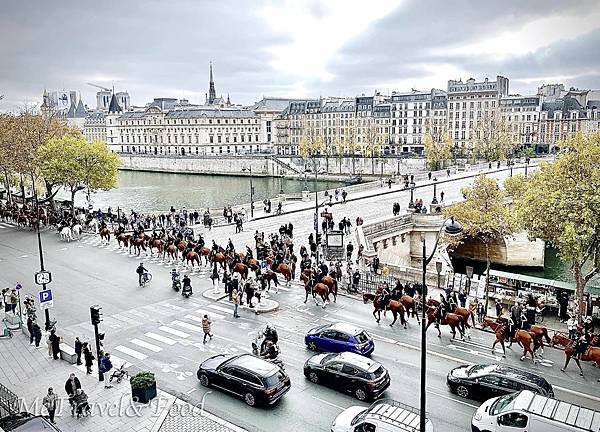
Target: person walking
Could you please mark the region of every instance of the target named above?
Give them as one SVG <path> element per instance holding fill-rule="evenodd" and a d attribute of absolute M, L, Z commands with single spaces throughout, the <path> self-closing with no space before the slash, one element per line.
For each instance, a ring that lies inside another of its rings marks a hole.
<path fill-rule="evenodd" d="M 18 296 L 17 292 L 15 288 L 14 287 L 11 291 L 10 297 L 11 305 L 11 311 L 13 315 L 16 315 L 16 310 L 18 302 Z"/>
<path fill-rule="evenodd" d="M 48 412 L 48 417 L 51 423 L 55 425 L 55 413 L 57 405 L 58 397 L 54 392 L 52 387 L 48 388 L 48 393 L 44 397 L 42 403 Z"/>
<path fill-rule="evenodd" d="M 205 314 L 202 320 L 202 327 L 204 334 L 203 342 L 205 345 L 206 341 L 207 337 L 209 337 L 211 341 L 213 336 L 211 330 L 211 326 L 212 322 L 209 318 L 207 314 Z"/>
<path fill-rule="evenodd" d="M 36 320 L 34 320 L 32 326 L 32 331 L 35 345 L 36 349 L 39 349 L 42 336 L 42 332 L 40 327 Z"/>
<path fill-rule="evenodd" d="M 87 342 L 83 344 L 83 349 L 82 349 L 84 357 L 84 359 L 86 370 L 86 374 L 91 375 L 92 373 L 93 360 L 95 359 L 90 348 L 88 343 Z"/>
<path fill-rule="evenodd" d="M 441 191 L 440 194 L 440 201 L 443 202 L 444 200 L 444 195 L 445 195 L 444 191 Z"/>
<path fill-rule="evenodd" d="M 211 278 L 213 285 L 213 293 L 216 294 L 219 292 L 219 272 L 217 267 L 217 263 L 215 261 L 212 271 L 210 278 Z"/>
<path fill-rule="evenodd" d="M 76 364 L 78 365 L 82 365 L 81 359 L 83 344 L 80 340 L 78 336 L 77 338 L 76 336 L 74 344 L 74 349 L 77 357 L 76 360 Z"/>
<path fill-rule="evenodd" d="M 461 307 L 464 308 L 465 308 L 466 302 L 467 297 L 465 292 L 463 291 L 465 290 L 460 290 L 459 294 L 458 295 L 458 301 Z"/>
<path fill-rule="evenodd" d="M 350 262 L 351 262 L 352 255 L 354 248 L 354 247 L 351 240 L 347 245 L 346 249 L 347 261 Z"/>
<path fill-rule="evenodd" d="M 30 345 L 33 345 L 34 343 L 34 339 L 33 324 L 35 321 L 35 316 L 29 315 L 28 314 L 26 326 L 30 336 Z"/>
<path fill-rule="evenodd" d="M 52 355 L 55 360 L 59 359 L 61 338 L 57 335 L 55 330 L 51 330 L 50 334 L 49 339 L 51 345 L 51 349 Z"/>
<path fill-rule="evenodd" d="M 71 415 L 74 415 L 75 411 L 74 397 L 78 389 L 81 389 L 81 385 L 80 380 L 76 377 L 74 373 L 71 373 L 64 386 L 65 391 L 68 396 L 68 400 L 71 406 Z"/>
<path fill-rule="evenodd" d="M 240 299 L 238 289 L 234 288 L 233 292 L 232 293 L 232 299 L 234 307 L 233 310 L 233 314 L 234 318 L 239 318 L 238 311 L 238 310 L 240 303 Z"/>
<path fill-rule="evenodd" d="M 100 362 L 99 371 L 104 374 L 108 374 L 108 373 L 112 368 L 113 367 L 112 363 L 110 359 L 110 355 L 109 353 L 105 353 L 103 357 L 101 358 Z M 113 386 L 109 384 L 109 380 L 105 379 L 105 388 L 110 388 Z"/>

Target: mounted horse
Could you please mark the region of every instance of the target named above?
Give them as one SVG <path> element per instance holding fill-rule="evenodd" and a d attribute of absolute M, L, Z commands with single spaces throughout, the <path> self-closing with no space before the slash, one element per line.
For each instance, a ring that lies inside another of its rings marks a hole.
<path fill-rule="evenodd" d="M 519 329 L 515 333 L 514 337 L 510 338 L 508 334 L 508 326 L 498 322 L 492 318 L 486 317 L 482 324 L 482 329 L 489 327 L 494 331 L 496 338 L 492 346 L 492 353 L 494 353 L 495 347 L 498 342 L 501 345 L 503 350 L 503 357 L 506 357 L 505 341 L 508 340 L 512 345 L 512 342 L 517 342 L 523 349 L 523 354 L 520 359 L 522 362 L 526 357 L 527 353 L 530 353 L 533 363 L 536 363 L 534 351 L 539 348 L 536 343 L 532 335 L 528 331 Z"/>
<path fill-rule="evenodd" d="M 373 304 L 374 310 L 372 313 L 378 324 L 381 318 L 381 311 L 390 310 L 393 315 L 393 320 L 390 326 L 393 326 L 397 320 L 399 315 L 401 324 L 403 325 L 406 330 L 407 326 L 407 322 L 405 316 L 405 308 L 403 304 L 399 301 L 394 300 L 390 300 L 387 306 L 387 308 L 382 305 L 382 296 L 377 294 L 367 293 L 363 293 L 363 301 L 366 305 L 370 300 Z"/>
<path fill-rule="evenodd" d="M 101 229 L 99 234 L 101 239 L 102 240 L 106 240 L 107 243 L 111 242 L 110 241 L 110 232 L 108 228 L 105 227 Z"/>
<path fill-rule="evenodd" d="M 327 285 L 334 297 L 334 302 L 338 301 L 337 300 L 338 286 L 337 282 L 335 278 L 329 275 L 322 278 L 319 282 L 323 283 L 323 284 Z M 313 271 L 310 269 L 304 269 L 300 276 L 301 281 L 304 283 L 307 296 L 310 291 L 310 287 L 309 286 L 310 282 L 313 278 Z"/>
<path fill-rule="evenodd" d="M 426 309 L 427 320 L 426 331 L 427 331 L 431 324 L 435 323 L 435 327 L 437 328 L 438 332 L 438 337 L 441 337 L 441 331 L 439 325 L 447 325 L 451 328 L 452 334 L 452 339 L 456 339 L 456 329 L 458 329 L 462 340 L 464 337 L 464 322 L 462 317 L 454 313 L 449 312 L 445 314 L 445 315 L 439 323 L 437 322 L 438 310 L 439 306 L 437 307 L 425 305 Z"/>
<path fill-rule="evenodd" d="M 453 313 L 459 316 L 465 325 L 466 329 L 470 329 L 469 320 L 470 317 L 472 321 L 474 327 L 475 325 L 475 316 L 474 312 L 476 305 L 472 304 L 469 308 L 465 308 L 458 306 L 454 309 Z M 432 298 L 427 299 L 427 306 L 439 307 L 440 303 L 439 301 Z"/>
<path fill-rule="evenodd" d="M 325 309 L 326 305 L 330 302 L 329 297 L 330 289 L 325 283 L 318 282 L 312 286 L 311 291 L 313 298 L 315 301 L 315 305 L 318 305 L 317 298 L 317 294 L 323 301 L 322 309 Z M 306 299 L 305 302 L 306 304 Z"/>
<path fill-rule="evenodd" d="M 130 240 L 129 249 L 129 253 L 131 253 L 132 246 L 137 252 L 137 256 L 139 256 L 142 249 L 147 254 L 148 252 L 146 248 L 146 240 L 143 238 L 136 236 L 137 237 L 132 237 Z"/>
<path fill-rule="evenodd" d="M 552 345 L 560 345 L 564 347 L 565 356 L 566 358 L 565 363 L 561 371 L 564 372 L 572 357 L 575 361 L 580 371 L 580 376 L 583 376 L 583 371 L 581 367 L 580 360 L 583 361 L 594 362 L 597 367 L 600 368 L 600 347 L 588 346 L 585 353 L 581 354 L 580 358 L 577 357 L 576 352 L 576 341 L 571 340 L 566 336 L 556 332 L 552 339 Z"/>
<path fill-rule="evenodd" d="M 532 325 L 527 331 L 530 333 L 535 343 L 536 349 L 540 349 L 540 355 L 544 356 L 543 355 L 544 351 L 544 339 L 549 346 L 551 343 L 551 338 L 549 337 L 548 330 L 546 327 L 539 325 Z M 508 326 L 508 318 L 502 317 L 498 317 L 495 321 L 499 323 Z M 509 349 L 512 343 L 512 341 L 509 345 Z"/>

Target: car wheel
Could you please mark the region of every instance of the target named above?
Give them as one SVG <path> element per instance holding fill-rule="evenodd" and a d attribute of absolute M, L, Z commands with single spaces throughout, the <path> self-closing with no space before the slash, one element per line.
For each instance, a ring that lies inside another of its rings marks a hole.
<path fill-rule="evenodd" d="M 463 385 L 459 385 L 456 389 L 456 394 L 461 397 L 466 398 L 468 397 L 470 392 L 469 391 L 468 387 L 467 387 Z"/>
<path fill-rule="evenodd" d="M 309 380 L 313 383 L 318 383 L 319 379 L 318 375 L 314 372 L 310 372 L 308 376 Z"/>
<path fill-rule="evenodd" d="M 367 395 L 366 391 L 362 388 L 357 388 L 354 393 L 357 399 L 361 401 L 365 401 L 367 399 Z"/>
<path fill-rule="evenodd" d="M 316 343 L 311 341 L 311 342 L 308 343 L 308 348 L 313 351 L 317 351 L 317 347 Z"/>
<path fill-rule="evenodd" d="M 256 402 L 254 395 L 251 393 L 246 393 L 244 397 L 244 399 L 245 403 L 249 406 L 255 406 Z"/>
<path fill-rule="evenodd" d="M 205 387 L 209 387 L 210 383 L 208 375 L 204 373 L 202 373 L 199 378 L 200 384 Z"/>

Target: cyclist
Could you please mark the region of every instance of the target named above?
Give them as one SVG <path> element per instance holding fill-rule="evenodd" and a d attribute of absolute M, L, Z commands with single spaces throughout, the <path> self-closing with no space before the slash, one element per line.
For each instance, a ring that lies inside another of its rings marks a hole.
<path fill-rule="evenodd" d="M 142 261 L 138 267 L 137 266 L 136 272 L 138 275 L 139 286 L 141 287 L 143 284 L 143 279 L 144 275 L 148 273 L 148 270 L 144 267 L 144 263 Z"/>

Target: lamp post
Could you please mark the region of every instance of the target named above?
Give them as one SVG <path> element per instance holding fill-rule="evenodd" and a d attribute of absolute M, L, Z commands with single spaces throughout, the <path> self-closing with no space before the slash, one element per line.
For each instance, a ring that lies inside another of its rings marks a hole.
<path fill-rule="evenodd" d="M 252 172 L 252 168 L 251 166 L 248 168 L 242 168 L 243 173 L 244 172 L 248 171 L 250 175 L 250 190 L 251 208 L 250 210 L 252 218 L 254 215 L 254 201 L 253 196 L 254 198 L 253 178 Z"/>
<path fill-rule="evenodd" d="M 467 296 L 469 292 L 471 285 L 471 279 L 473 274 L 473 270 L 474 270 L 473 266 L 466 266 L 466 268 L 467 280 L 465 286 L 466 284 Z M 486 306 L 486 311 L 487 309 L 487 304 Z"/>
<path fill-rule="evenodd" d="M 528 157 L 526 157 L 525 162 L 526 162 L 525 169 L 525 175 L 527 178 L 528 172 L 528 165 L 530 161 L 530 158 Z"/>
<path fill-rule="evenodd" d="M 408 207 L 410 209 L 414 208 L 414 183 L 411 187 L 410 192 L 411 193 L 410 197 L 410 201 Z"/>
<path fill-rule="evenodd" d="M 421 235 L 422 247 L 422 291 L 421 342 L 420 399 L 420 432 L 426 432 L 426 363 L 427 359 L 426 354 L 426 305 L 425 305 L 427 293 L 426 280 L 426 270 L 427 266 L 431 261 L 437 249 L 441 232 L 444 230 L 450 235 L 456 235 L 462 232 L 462 226 L 458 223 L 454 221 L 454 216 L 445 220 L 442 225 L 436 236 L 435 244 L 432 251 L 431 255 L 427 257 L 426 245 L 424 233 Z"/>
<path fill-rule="evenodd" d="M 433 198 L 431 202 L 433 204 L 438 204 L 437 195 L 437 178 L 434 178 L 433 187 Z"/>

